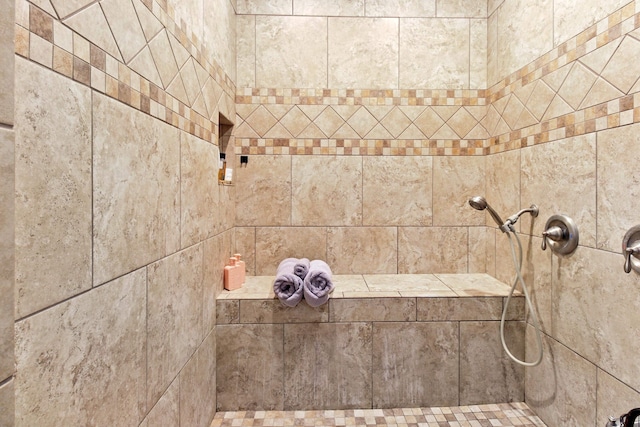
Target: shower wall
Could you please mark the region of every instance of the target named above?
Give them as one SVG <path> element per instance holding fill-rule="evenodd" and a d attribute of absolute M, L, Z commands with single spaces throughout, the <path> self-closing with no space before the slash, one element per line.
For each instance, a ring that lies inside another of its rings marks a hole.
<path fill-rule="evenodd" d="M 234 48 L 235 9 L 229 0 L 199 1 L 103 0 L 99 2 L 56 0 L 19 1 L 15 8 L 15 24 L 15 380 L 1 383 L 2 415 L 14 413 L 9 404 L 15 389 L 15 421 L 0 419 L 2 426 L 67 425 L 175 425 L 208 426 L 215 412 L 215 297 L 222 288 L 222 268 L 233 247 L 234 187 L 218 185 L 219 120 L 235 118 L 235 73 Z M 2 125 L 2 201 L 13 179 L 3 179 L 11 170 L 11 132 Z M 6 321 L 1 318 L 2 344 L 1 381 L 13 374 L 13 348 L 5 349 Z M 4 306 L 11 293 L 3 291 L 11 272 L 2 270 L 2 316 L 12 312 Z M 14 228 L 10 218 L 2 219 L 2 242 L 13 240 L 4 227 Z M 11 248 L 1 247 L 3 266 L 11 264 Z M 233 153 L 233 139 L 227 148 Z"/>

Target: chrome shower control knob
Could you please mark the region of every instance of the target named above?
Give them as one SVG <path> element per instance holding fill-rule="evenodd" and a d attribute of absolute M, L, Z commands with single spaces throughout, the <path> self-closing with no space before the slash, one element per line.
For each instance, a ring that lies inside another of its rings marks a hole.
<path fill-rule="evenodd" d="M 640 273 L 640 224 L 631 228 L 626 234 L 623 239 L 622 246 L 622 251 L 624 258 L 625 256 L 624 269 L 625 273 L 630 273 L 632 269 L 639 273 Z"/>
<path fill-rule="evenodd" d="M 547 239 L 550 239 L 556 242 L 563 240 L 565 237 L 564 229 L 556 225 L 550 227 L 542 233 L 543 238 L 542 245 L 542 250 L 546 250 L 547 246 Z"/>
<path fill-rule="evenodd" d="M 545 230 L 542 234 L 543 239 L 542 246 L 542 250 L 546 250 L 547 246 L 555 253 L 561 255 L 571 254 L 577 248 L 579 239 L 578 229 L 574 221 L 569 217 L 565 215 L 553 215 L 548 220 L 545 226 Z"/>

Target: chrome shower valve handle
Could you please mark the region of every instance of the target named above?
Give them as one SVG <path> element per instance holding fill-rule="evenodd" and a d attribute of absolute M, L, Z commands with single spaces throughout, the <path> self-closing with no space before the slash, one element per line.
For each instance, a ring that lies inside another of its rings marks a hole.
<path fill-rule="evenodd" d="M 638 244 L 633 247 L 629 247 L 625 248 L 625 255 L 624 272 L 626 273 L 630 273 L 632 268 L 631 265 L 631 258 L 632 256 L 636 256 L 636 254 L 640 254 L 640 244 Z"/>
<path fill-rule="evenodd" d="M 547 239 L 550 239 L 556 242 L 561 241 L 566 238 L 563 229 L 558 226 L 552 226 L 542 233 L 543 238 L 541 248 L 543 251 L 547 249 Z"/>
<path fill-rule="evenodd" d="M 553 215 L 548 220 L 545 226 L 545 230 L 542 234 L 543 239 L 542 244 L 542 250 L 546 250 L 547 246 L 555 253 L 559 255 L 568 255 L 575 251 L 578 245 L 579 239 L 578 229 L 574 221 L 569 217 L 565 215 Z"/>
<path fill-rule="evenodd" d="M 632 269 L 639 273 L 640 273 L 640 225 L 636 225 L 629 230 L 623 238 L 622 247 L 622 253 L 625 258 L 624 269 L 624 273 L 630 273 Z"/>

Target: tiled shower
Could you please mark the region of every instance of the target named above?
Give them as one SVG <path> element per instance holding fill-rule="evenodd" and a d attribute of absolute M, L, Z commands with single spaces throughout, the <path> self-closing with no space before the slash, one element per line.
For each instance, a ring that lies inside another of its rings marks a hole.
<path fill-rule="evenodd" d="M 189 0 L 3 0 L 0 18 L 0 259 L 0 425 L 155 425 L 208 426 L 216 410 L 216 351 L 216 297 L 221 291 L 223 261 L 235 251 L 243 252 L 251 275 L 273 275 L 278 261 L 289 254 L 327 260 L 337 274 L 486 273 L 508 284 L 514 274 L 506 238 L 483 215 L 467 206 L 469 196 L 484 195 L 499 212 L 510 213 L 536 202 L 541 211 L 536 221 L 524 216 L 517 227 L 525 246 L 524 269 L 544 331 L 545 360 L 524 374 L 524 400 L 548 426 L 595 426 L 640 404 L 639 315 L 640 281 L 635 273 L 624 274 L 620 245 L 626 230 L 639 223 L 640 71 L 640 4 L 635 1 L 507 0 Z M 580 230 L 580 245 L 574 254 L 564 258 L 539 249 L 545 219 L 560 212 L 573 217 Z M 234 186 L 217 184 L 219 150 L 224 150 L 235 173 Z M 220 144 L 220 123 L 234 122 L 233 138 Z M 526 327 L 526 350 L 535 349 L 532 327 Z M 238 155 L 250 156 L 245 168 L 235 160 Z"/>

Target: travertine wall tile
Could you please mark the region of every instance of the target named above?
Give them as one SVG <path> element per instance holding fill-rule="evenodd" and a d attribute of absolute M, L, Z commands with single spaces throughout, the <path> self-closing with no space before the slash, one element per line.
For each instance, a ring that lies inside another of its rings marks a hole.
<path fill-rule="evenodd" d="M 198 427 L 209 427 L 216 410 L 216 330 L 208 334 L 198 349 L 180 373 L 180 425 Z"/>
<path fill-rule="evenodd" d="M 3 384 L 0 388 L 0 408 L 4 408 L 0 413 L 0 425 L 8 427 L 14 427 L 15 423 L 14 414 L 15 404 L 15 400 L 14 381 L 12 380 Z"/>
<path fill-rule="evenodd" d="M 459 157 L 453 156 L 442 156 L 433 158 L 433 185 L 434 189 L 433 200 L 433 224 L 438 226 L 485 225 L 483 213 L 477 211 L 469 206 L 468 201 L 470 197 L 483 194 L 485 186 L 485 161 L 484 157 L 474 156 Z"/>
<path fill-rule="evenodd" d="M 566 214 L 578 224 L 580 245 L 595 247 L 596 207 L 596 138 L 595 133 L 583 136 L 575 137 L 523 149 L 521 153 L 521 206 L 529 206 L 532 202 L 539 206 L 540 212 L 546 212 L 549 216 L 555 214 Z M 540 236 L 547 220 L 533 219 L 528 215 L 522 215 L 521 220 L 521 229 Z M 566 152 L 572 152 L 573 156 L 565 156 Z"/>
<path fill-rule="evenodd" d="M 239 323 L 240 315 L 240 300 L 229 300 L 219 299 L 215 301 L 216 307 L 216 325 Z"/>
<path fill-rule="evenodd" d="M 0 381 L 4 381 L 14 373 L 14 337 L 15 303 L 14 294 L 15 272 L 15 219 L 14 215 L 15 199 L 15 187 L 14 132 L 4 129 L 0 129 L 0 207 L 0 266 Z"/>
<path fill-rule="evenodd" d="M 470 22 L 470 55 L 469 88 L 484 88 L 488 87 L 487 75 L 488 41 L 488 24 L 486 19 L 472 19 Z"/>
<path fill-rule="evenodd" d="M 619 251 L 622 240 L 627 231 L 638 223 L 637 213 L 640 208 L 640 187 L 636 184 L 640 183 L 640 171 L 638 171 L 636 156 L 629 156 L 637 149 L 639 124 L 617 128 L 597 133 L 597 154 L 597 247 L 614 252 Z"/>
<path fill-rule="evenodd" d="M 469 49 L 469 20 L 463 19 L 431 19 L 401 18 L 400 23 L 400 38 L 399 87 L 420 89 L 424 88 L 453 89 L 469 88 L 469 72 L 470 68 Z"/>
<path fill-rule="evenodd" d="M 235 253 L 240 253 L 245 264 L 247 275 L 256 275 L 256 228 L 252 227 L 234 227 L 235 237 Z"/>
<path fill-rule="evenodd" d="M 200 244 L 161 260 L 148 267 L 147 333 L 148 337 L 147 352 L 147 401 L 150 406 L 157 400 L 189 359 L 203 339 L 203 312 L 202 289 L 203 275 L 202 271 L 203 255 L 203 245 Z"/>
<path fill-rule="evenodd" d="M 281 261 L 286 258 L 307 258 L 311 260 L 316 259 L 327 260 L 327 230 L 323 227 L 285 227 L 263 228 L 261 227 L 256 229 L 256 275 L 275 275 L 278 266 Z"/>
<path fill-rule="evenodd" d="M 235 226 L 274 226 L 291 225 L 292 181 L 292 158 L 288 156 L 252 156 L 247 166 L 235 169 L 236 199 L 237 204 Z"/>
<path fill-rule="evenodd" d="M 487 273 L 488 255 L 489 241 L 493 234 L 493 230 L 487 227 L 469 227 L 468 245 L 469 249 L 468 258 L 468 273 Z"/>
<path fill-rule="evenodd" d="M 485 197 L 487 201 L 492 207 L 504 219 L 520 210 L 520 182 L 521 150 L 513 150 L 486 157 L 486 190 Z M 485 211 L 485 219 L 487 226 L 494 228 L 499 227 L 492 218 L 489 213 Z M 537 202 L 524 200 L 526 208 Z M 520 223 L 515 224 L 516 230 L 520 230 Z M 475 214 L 482 215 L 481 211 Z"/>
<path fill-rule="evenodd" d="M 327 87 L 327 19 L 318 17 L 285 17 L 256 16 L 256 87 L 282 88 L 301 87 Z"/>
<path fill-rule="evenodd" d="M 203 21 L 203 35 L 201 39 L 203 44 L 213 56 L 213 60 L 218 63 L 231 79 L 238 84 L 237 76 L 239 67 L 235 59 L 239 56 L 237 53 L 237 38 L 239 33 L 236 32 L 237 26 L 236 20 L 240 18 L 236 14 L 230 1 L 226 0 L 203 1 L 202 17 Z M 179 0 L 176 3 L 180 3 L 183 1 Z"/>
<path fill-rule="evenodd" d="M 178 376 L 166 390 L 160 399 L 156 403 L 154 407 L 150 411 L 141 425 L 141 427 L 151 427 L 157 425 L 179 426 L 180 420 L 180 403 L 179 399 L 180 391 L 180 380 Z"/>
<path fill-rule="evenodd" d="M 303 225 L 307 226 L 320 225 L 346 226 L 361 225 L 362 219 L 362 159 L 358 157 L 336 157 L 298 156 L 292 158 L 292 224 L 297 225 Z"/>
<path fill-rule="evenodd" d="M 417 298 L 417 321 L 460 321 L 499 320 L 502 312 L 502 297 L 495 297 L 457 298 Z"/>
<path fill-rule="evenodd" d="M 311 408 L 324 409 L 345 408 L 362 408 L 371 406 L 371 371 L 372 327 L 370 323 L 329 323 L 327 324 L 310 324 L 284 325 L 284 389 L 285 397 L 284 406 L 287 410 Z"/>
<path fill-rule="evenodd" d="M 284 366 L 283 362 L 284 354 L 284 325 L 266 324 L 268 325 L 220 325 L 216 327 L 217 333 L 216 358 L 217 370 L 217 410 L 284 410 Z"/>
<path fill-rule="evenodd" d="M 110 425 L 137 426 L 145 413 L 146 298 L 145 293 L 146 271 L 141 269 L 28 318 L 16 324 L 16 425 L 46 425 L 52 422 L 52 414 L 56 414 L 55 425 Z"/>
<path fill-rule="evenodd" d="M 237 60 L 237 76 L 236 83 L 238 87 L 256 87 L 256 17 L 252 15 L 238 15 L 236 18 L 236 38 Z"/>
<path fill-rule="evenodd" d="M 78 293 L 91 287 L 91 226 L 92 204 L 91 186 L 91 94 L 89 89 L 19 58 L 16 63 L 16 113 L 20 118 L 15 127 L 16 218 L 20 219 L 16 224 L 16 316 L 20 318 Z"/>
<path fill-rule="evenodd" d="M 605 2 L 594 1 L 592 0 L 581 2 L 579 5 L 570 0 L 554 0 L 553 4 L 554 42 L 555 47 L 572 37 L 577 35 L 590 26 L 614 12 L 629 2 L 629 0 L 612 0 Z"/>
<path fill-rule="evenodd" d="M 488 16 L 487 12 L 488 0 L 437 0 L 436 7 L 438 17 L 455 17 L 478 18 L 485 18 Z"/>
<path fill-rule="evenodd" d="M 572 257 L 560 260 L 556 257 L 552 258 L 553 307 L 552 328 L 558 340 L 583 357 L 636 389 L 640 389 L 640 365 L 627 355 L 638 353 L 640 345 L 636 340 L 629 338 L 630 325 L 638 325 L 640 321 L 636 308 L 640 303 L 640 293 L 628 291 L 637 285 L 637 277 L 625 274 L 622 268 L 622 258 L 619 254 L 580 247 Z M 614 312 L 608 309 L 612 304 L 617 308 Z"/>
<path fill-rule="evenodd" d="M 293 14 L 296 15 L 345 16 L 364 16 L 365 0 L 327 0 L 320 2 L 316 0 L 294 0 L 293 5 Z"/>
<path fill-rule="evenodd" d="M 14 49 L 15 8 L 13 0 L 2 2 L 3 13 L 0 17 L 0 61 L 3 65 L 3 71 L 0 75 L 0 123 L 11 125 L 14 123 L 14 73 L 9 71 L 14 69 L 14 64 L 15 60 Z"/>
<path fill-rule="evenodd" d="M 373 16 L 406 17 L 431 17 L 435 16 L 436 10 L 436 0 L 399 0 L 395 1 L 381 0 L 366 0 L 366 16 Z"/>
<path fill-rule="evenodd" d="M 441 406 L 457 405 L 459 380 L 458 365 L 459 356 L 458 337 L 458 323 L 441 322 L 423 323 L 387 322 L 383 323 L 374 323 L 373 334 L 373 408 Z"/>
<path fill-rule="evenodd" d="M 179 131 L 148 116 L 130 109 L 122 104 L 100 95 L 94 95 L 94 124 L 93 175 L 94 197 L 94 284 L 98 284 L 161 258 L 179 249 L 180 231 L 180 206 L 179 202 L 180 168 L 180 156 Z"/>
<path fill-rule="evenodd" d="M 218 182 L 217 178 L 219 153 L 218 147 L 181 131 L 180 136 L 181 149 L 180 184 L 181 194 L 180 198 L 181 208 L 181 247 L 185 248 L 206 239 L 214 234 L 219 202 Z"/>
<path fill-rule="evenodd" d="M 467 273 L 468 253 L 467 245 L 468 239 L 468 231 L 466 227 L 399 227 L 398 232 L 398 273 L 404 274 L 425 273 Z M 458 242 L 452 245 L 451 242 Z"/>
<path fill-rule="evenodd" d="M 516 364 L 507 356 L 502 347 L 500 336 L 500 322 L 460 322 L 460 405 L 481 404 L 487 402 L 501 402 L 520 401 L 524 400 L 524 367 Z M 511 353 L 521 360 L 525 357 L 524 322 L 506 322 L 505 327 L 505 341 Z"/>
<path fill-rule="evenodd" d="M 328 18 L 328 87 L 335 88 L 398 88 L 398 19 L 386 18 Z M 375 61 L 370 60 L 375 57 Z"/>
<path fill-rule="evenodd" d="M 424 156 L 409 157 L 399 156 L 363 157 L 363 224 L 380 226 L 395 225 L 404 225 L 425 226 L 432 224 L 432 158 Z"/>
<path fill-rule="evenodd" d="M 308 323 L 327 322 L 329 318 L 329 306 L 325 304 L 314 309 L 304 302 L 301 302 L 295 309 L 285 306 L 277 299 L 266 301 L 240 300 L 240 323 L 283 323 L 287 324 L 292 323 Z"/>
<path fill-rule="evenodd" d="M 566 425 L 583 426 L 596 425 L 596 367 L 560 343 L 543 334 L 544 354 L 542 363 L 535 367 L 526 369 L 525 378 L 525 393 L 527 403 L 535 413 L 542 418 L 547 425 L 553 425 L 562 426 Z M 526 333 L 526 344 L 527 360 L 533 360 L 537 355 L 537 350 L 533 328 L 528 325 Z"/>
<path fill-rule="evenodd" d="M 332 227 L 327 230 L 327 261 L 335 274 L 365 273 L 370 274 L 397 273 L 397 229 L 393 227 Z"/>
<path fill-rule="evenodd" d="M 292 11 L 292 0 L 237 0 L 237 4 L 236 9 L 238 14 L 244 14 L 267 15 L 271 14 L 280 15 L 291 15 Z"/>
<path fill-rule="evenodd" d="M 347 298 L 343 299 L 330 299 L 331 313 L 330 321 L 335 322 L 360 322 L 383 321 L 415 321 L 416 317 L 416 298 L 382 298 L 352 299 Z"/>

